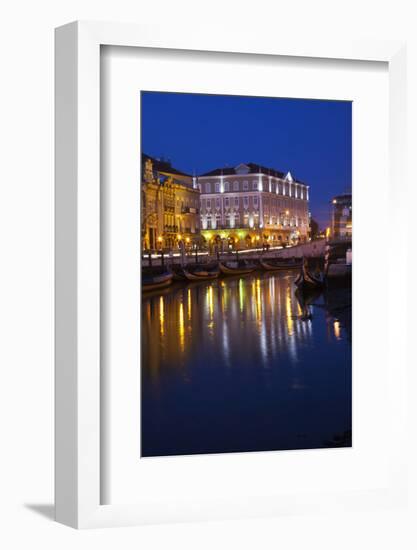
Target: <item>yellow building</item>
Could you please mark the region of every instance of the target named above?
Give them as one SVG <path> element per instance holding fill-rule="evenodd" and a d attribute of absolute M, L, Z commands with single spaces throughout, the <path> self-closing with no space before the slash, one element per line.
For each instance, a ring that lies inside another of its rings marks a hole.
<path fill-rule="evenodd" d="M 142 187 L 141 207 L 142 227 L 142 249 L 149 250 L 171 248 L 176 248 L 180 241 L 184 242 L 187 248 L 199 241 L 200 235 L 199 210 L 200 206 L 200 191 L 191 176 L 172 167 L 169 161 L 156 159 L 144 154 L 142 154 Z"/>

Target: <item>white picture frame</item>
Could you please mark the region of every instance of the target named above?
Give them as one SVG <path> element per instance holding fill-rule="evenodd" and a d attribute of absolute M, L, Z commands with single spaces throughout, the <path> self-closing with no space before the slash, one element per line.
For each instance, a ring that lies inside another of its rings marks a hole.
<path fill-rule="evenodd" d="M 296 37 L 292 40 L 251 31 L 249 35 L 238 29 L 213 33 L 204 28 L 192 29 L 185 35 L 172 29 L 109 23 L 76 22 L 56 29 L 56 520 L 76 528 L 128 525 L 157 520 L 155 514 L 147 519 L 133 504 L 101 505 L 101 417 L 106 411 L 101 410 L 100 391 L 100 301 L 100 49 L 102 45 L 256 54 L 341 60 L 378 61 L 389 63 L 390 181 L 401 179 L 404 183 L 392 204 L 394 222 L 400 219 L 401 209 L 397 208 L 406 196 L 405 159 L 405 44 L 393 41 L 333 42 Z M 281 502 L 261 501 L 254 503 L 251 510 L 244 506 L 233 514 L 217 509 L 215 517 L 235 517 L 241 515 L 257 515 L 340 506 L 342 510 L 348 506 L 349 495 L 341 494 L 336 497 L 323 494 L 319 500 L 313 495 L 300 506 L 294 493 L 283 506 Z M 360 495 L 364 506 L 373 506 L 378 499 L 386 505 L 397 505 L 404 501 L 407 481 L 403 466 L 405 459 L 400 433 L 395 462 L 392 466 L 395 472 L 384 495 L 371 491 L 369 495 Z M 404 400 L 407 363 L 404 338 L 398 345 L 398 379 L 391 386 L 391 399 L 400 419 L 405 420 Z M 406 316 L 403 302 L 390 300 L 390 315 Z M 397 255 L 398 262 L 405 264 L 405 240 Z M 171 520 L 188 518 L 173 513 Z"/>

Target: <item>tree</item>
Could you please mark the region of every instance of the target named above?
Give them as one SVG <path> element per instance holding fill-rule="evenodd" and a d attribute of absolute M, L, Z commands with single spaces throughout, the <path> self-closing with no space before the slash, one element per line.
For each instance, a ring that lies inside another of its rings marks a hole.
<path fill-rule="evenodd" d="M 311 239 L 313 239 L 317 238 L 320 232 L 318 223 L 312 218 L 311 217 L 310 226 L 310 235 Z"/>

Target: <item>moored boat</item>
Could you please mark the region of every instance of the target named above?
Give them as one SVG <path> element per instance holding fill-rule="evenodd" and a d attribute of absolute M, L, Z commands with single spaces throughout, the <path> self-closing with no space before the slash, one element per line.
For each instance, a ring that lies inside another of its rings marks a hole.
<path fill-rule="evenodd" d="M 274 271 L 283 270 L 298 269 L 302 267 L 302 262 L 298 261 L 292 261 L 290 262 L 286 261 L 282 261 L 266 260 L 260 259 L 260 264 L 263 269 L 267 271 Z"/>
<path fill-rule="evenodd" d="M 215 279 L 219 276 L 219 272 L 218 270 L 212 271 L 204 270 L 188 271 L 188 270 L 184 268 L 183 271 L 184 275 L 186 279 L 194 281 L 203 280 L 210 280 Z"/>
<path fill-rule="evenodd" d="M 168 286 L 172 283 L 173 275 L 172 273 L 167 271 L 162 273 L 146 273 L 142 274 L 142 291 L 150 291 L 164 288 Z"/>
<path fill-rule="evenodd" d="M 294 283 L 298 288 L 305 291 L 314 290 L 318 289 L 323 288 L 324 282 L 321 278 L 317 277 L 309 272 L 306 261 L 304 261 L 299 274 L 295 280 Z"/>
<path fill-rule="evenodd" d="M 243 275 L 248 274 L 252 272 L 256 269 L 256 265 L 237 262 L 232 263 L 236 265 L 231 265 L 231 263 L 225 263 L 219 262 L 219 268 L 222 274 L 227 276 L 228 275 Z"/>
<path fill-rule="evenodd" d="M 172 267 L 173 273 L 173 280 L 176 281 L 185 281 L 186 279 L 186 277 L 184 273 L 184 269 L 182 267 L 178 266 L 174 266 Z"/>

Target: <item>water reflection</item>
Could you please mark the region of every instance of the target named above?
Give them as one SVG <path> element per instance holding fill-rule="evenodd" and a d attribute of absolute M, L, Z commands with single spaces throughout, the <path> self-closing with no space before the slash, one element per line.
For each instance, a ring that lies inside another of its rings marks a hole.
<path fill-rule="evenodd" d="M 329 311 L 324 297 L 317 299 L 314 306 L 295 294 L 292 273 L 257 273 L 249 276 L 178 285 L 159 294 L 144 296 L 142 311 L 142 455 L 178 454 L 318 447 L 330 434 L 350 428 L 350 346 L 343 323 Z"/>

